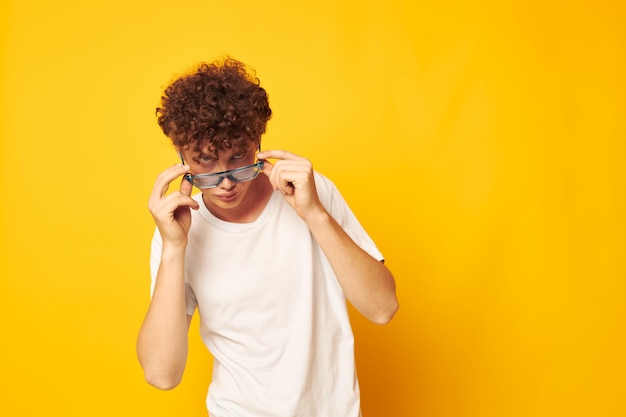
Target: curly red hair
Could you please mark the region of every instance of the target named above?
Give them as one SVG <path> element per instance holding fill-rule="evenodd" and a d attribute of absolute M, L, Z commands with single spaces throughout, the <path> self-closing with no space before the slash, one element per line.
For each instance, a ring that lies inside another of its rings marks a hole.
<path fill-rule="evenodd" d="M 179 77 L 165 89 L 161 101 L 161 106 L 156 109 L 159 126 L 177 147 L 199 151 L 207 146 L 210 154 L 216 158 L 219 152 L 231 149 L 242 151 L 249 147 L 250 142 L 260 143 L 261 135 L 266 131 L 266 125 L 272 114 L 266 92 L 253 72 L 249 71 L 244 64 L 231 58 L 211 63 L 201 63 L 195 72 Z"/>

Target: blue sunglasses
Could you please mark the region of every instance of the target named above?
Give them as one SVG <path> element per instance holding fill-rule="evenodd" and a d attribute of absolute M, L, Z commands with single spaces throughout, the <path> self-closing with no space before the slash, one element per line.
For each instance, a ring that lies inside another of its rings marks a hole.
<path fill-rule="evenodd" d="M 184 175 L 184 179 L 188 181 L 196 187 L 200 189 L 207 189 L 214 188 L 220 185 L 222 181 L 226 178 L 233 182 L 238 183 L 250 181 L 257 177 L 264 165 L 264 161 L 259 161 L 254 164 L 230 170 L 215 173 L 199 174 L 195 175 L 188 173 Z M 185 163 L 181 153 L 179 155 L 183 164 Z"/>

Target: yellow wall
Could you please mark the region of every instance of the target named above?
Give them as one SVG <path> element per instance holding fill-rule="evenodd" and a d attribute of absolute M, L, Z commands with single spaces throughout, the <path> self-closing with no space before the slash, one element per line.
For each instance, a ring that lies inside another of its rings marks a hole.
<path fill-rule="evenodd" d="M 1 416 L 202 416 L 211 363 L 194 333 L 189 367 L 182 385 L 173 392 L 159 392 L 144 383 L 134 352 L 135 337 L 148 302 L 148 248 L 153 226 L 146 203 L 155 175 L 177 159 L 156 125 L 154 114 L 161 88 L 175 75 L 197 61 L 217 58 L 227 53 L 254 66 L 269 92 L 274 114 L 263 147 L 286 148 L 310 158 L 318 170 L 333 178 L 379 245 L 397 279 L 401 310 L 391 325 L 381 328 L 354 317 L 365 417 L 626 416 L 625 314 L 626 242 L 626 13 L 623 1 L 389 1 L 385 2 L 317 0 L 309 6 L 287 1 L 25 1 L 8 0 L 0 5 L 1 73 L 0 132 L 1 208 L 0 317 L 2 344 L 0 368 Z"/>

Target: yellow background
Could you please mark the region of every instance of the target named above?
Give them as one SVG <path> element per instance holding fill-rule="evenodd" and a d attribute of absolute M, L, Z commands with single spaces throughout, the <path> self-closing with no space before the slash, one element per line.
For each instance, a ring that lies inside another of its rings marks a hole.
<path fill-rule="evenodd" d="M 148 303 L 148 254 L 153 225 L 146 202 L 157 173 L 177 161 L 174 152 L 157 127 L 154 114 L 162 86 L 195 63 L 229 54 L 253 66 L 268 91 L 274 112 L 263 148 L 285 148 L 310 158 L 316 168 L 333 179 L 382 250 L 397 280 L 401 310 L 391 324 L 382 328 L 354 315 L 364 417 L 567 416 L 626 416 L 625 313 L 626 279 L 626 13 L 623 1 L 333 1 L 296 2 L 282 1 L 4 1 L 0 7 L 1 72 L 0 133 L 1 204 L 0 321 L 1 326 L 0 415 L 14 416 L 202 416 L 211 360 L 193 331 L 190 358 L 182 386 L 166 393 L 147 386 L 135 357 L 135 337 Z"/>

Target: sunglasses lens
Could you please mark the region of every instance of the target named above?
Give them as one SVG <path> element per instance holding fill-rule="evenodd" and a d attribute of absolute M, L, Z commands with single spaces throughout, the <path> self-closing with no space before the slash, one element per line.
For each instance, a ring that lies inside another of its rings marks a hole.
<path fill-rule="evenodd" d="M 187 177 L 188 180 L 191 180 L 194 185 L 199 188 L 213 188 L 219 185 L 223 178 L 228 178 L 234 182 L 245 182 L 254 179 L 262 169 L 263 163 L 260 162 L 253 165 L 217 174 L 203 174 Z"/>
<path fill-rule="evenodd" d="M 195 185 L 200 188 L 210 188 L 214 187 L 219 183 L 220 179 L 220 177 L 216 176 L 194 176 L 193 181 L 194 185 Z"/>
<path fill-rule="evenodd" d="M 242 182 L 251 180 L 255 178 L 258 174 L 259 170 L 257 166 L 253 166 L 238 171 L 231 173 L 230 178 L 237 182 Z"/>

